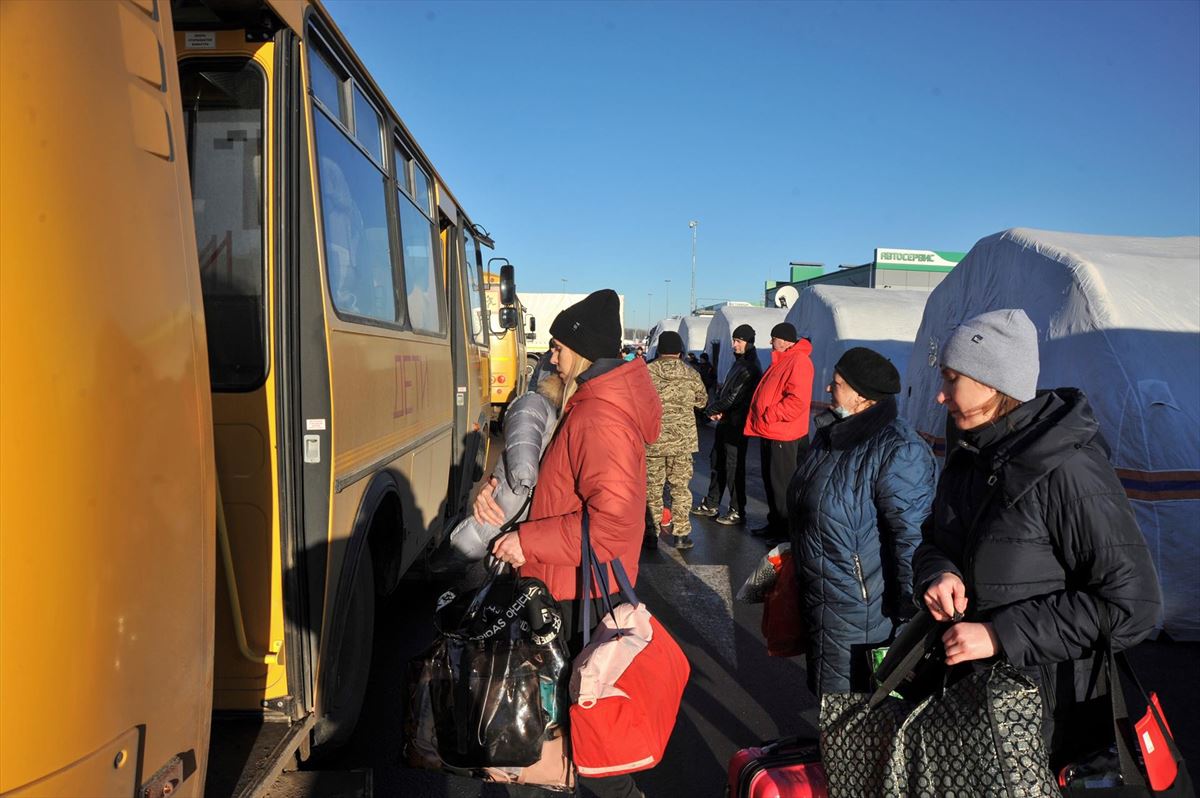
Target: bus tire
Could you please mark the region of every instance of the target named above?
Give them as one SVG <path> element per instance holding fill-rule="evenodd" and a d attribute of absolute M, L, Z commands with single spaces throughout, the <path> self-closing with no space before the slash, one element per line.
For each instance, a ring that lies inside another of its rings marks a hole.
<path fill-rule="evenodd" d="M 369 547 L 362 546 L 358 564 L 339 627 L 334 630 L 335 648 L 326 659 L 321 682 L 322 694 L 320 700 L 322 712 L 315 724 L 313 732 L 314 753 L 319 756 L 345 743 L 356 726 L 365 695 L 372 661 L 376 597 L 373 565 Z"/>

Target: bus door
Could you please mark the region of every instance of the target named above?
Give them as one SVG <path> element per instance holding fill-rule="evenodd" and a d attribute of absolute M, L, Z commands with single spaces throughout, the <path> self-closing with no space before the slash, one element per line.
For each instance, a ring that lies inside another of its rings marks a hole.
<path fill-rule="evenodd" d="M 490 428 L 490 404 L 485 401 L 489 383 L 488 364 L 482 345 L 484 338 L 478 257 L 475 242 L 469 232 L 459 233 L 459 226 L 447 217 L 453 208 L 446 209 L 443 199 L 442 216 L 442 240 L 448 279 L 452 360 L 454 375 L 454 408 L 455 452 L 449 480 L 446 507 L 447 519 L 457 515 L 467 498 L 471 488 L 481 477 L 487 450 L 487 434 Z M 455 221 L 466 224 L 466 219 L 460 216 Z"/>

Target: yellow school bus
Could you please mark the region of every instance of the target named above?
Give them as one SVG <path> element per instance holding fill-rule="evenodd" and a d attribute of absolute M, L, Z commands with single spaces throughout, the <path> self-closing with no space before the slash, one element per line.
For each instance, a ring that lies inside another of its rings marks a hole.
<path fill-rule="evenodd" d="M 498 418 L 510 401 L 525 392 L 529 373 L 526 362 L 526 344 L 524 328 L 524 309 L 516 297 L 507 306 L 503 301 L 500 275 L 486 270 L 484 277 L 486 307 L 490 336 L 491 402 Z M 502 317 L 502 311 L 509 306 L 515 310 L 515 321 Z M 510 328 L 505 327 L 506 323 L 514 325 Z"/>
<path fill-rule="evenodd" d="M 346 739 L 357 720 L 371 660 L 374 607 L 440 538 L 482 474 L 492 415 L 481 250 L 493 242 L 473 224 L 320 4 L 303 0 L 63 0 L 6 0 L 0 5 L 2 225 L 0 560 L 0 796 L 202 795 L 256 795 L 290 761 Z"/>

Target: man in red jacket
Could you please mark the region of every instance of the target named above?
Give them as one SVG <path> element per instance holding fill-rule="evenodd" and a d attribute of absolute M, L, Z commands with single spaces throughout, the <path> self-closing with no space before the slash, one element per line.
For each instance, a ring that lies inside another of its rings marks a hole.
<path fill-rule="evenodd" d="M 787 513 L 787 486 L 795 471 L 800 454 L 806 449 L 814 371 L 810 358 L 812 347 L 808 340 L 799 341 L 795 326 L 783 321 L 771 330 L 772 363 L 763 376 L 753 396 L 743 434 L 760 438 L 760 461 L 769 510 L 766 526 L 751 531 L 754 535 L 774 541 L 786 540 L 788 536 Z"/>

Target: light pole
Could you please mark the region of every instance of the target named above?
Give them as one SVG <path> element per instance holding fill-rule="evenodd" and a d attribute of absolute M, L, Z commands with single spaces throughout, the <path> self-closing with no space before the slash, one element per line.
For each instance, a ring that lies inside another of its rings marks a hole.
<path fill-rule="evenodd" d="M 671 280 L 666 278 L 664 281 L 666 285 L 665 294 L 665 316 L 670 316 L 669 307 L 669 287 Z"/>
<path fill-rule="evenodd" d="M 697 234 L 698 220 L 691 220 L 688 225 L 692 232 L 692 256 L 691 279 L 690 304 L 690 312 L 694 314 L 696 307 L 695 284 L 696 262 L 696 238 Z"/>
<path fill-rule="evenodd" d="M 567 278 L 560 278 L 560 279 L 562 283 L 562 292 L 566 294 L 565 287 L 566 289 Z"/>

